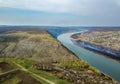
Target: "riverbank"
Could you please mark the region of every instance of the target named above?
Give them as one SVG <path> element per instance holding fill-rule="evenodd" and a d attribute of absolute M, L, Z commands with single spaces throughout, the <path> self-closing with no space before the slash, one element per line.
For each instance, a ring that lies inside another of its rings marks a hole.
<path fill-rule="evenodd" d="M 99 53 L 105 55 L 105 56 L 113 59 L 119 61 L 120 59 L 120 50 L 119 52 L 120 48 L 120 43 L 119 45 L 120 41 L 119 42 L 120 38 L 120 31 L 112 31 L 108 30 L 110 31 L 96 31 L 88 32 L 80 34 L 75 34 L 71 36 L 73 42 L 77 45 L 86 49 Z"/>
<path fill-rule="evenodd" d="M 120 67 L 119 69 L 120 65 L 119 63 L 104 57 L 100 55 L 93 52 L 87 50 L 76 45 L 71 41 L 70 37 L 75 34 L 78 34 L 83 32 L 85 31 L 81 31 L 79 32 L 65 33 L 58 36 L 58 38 L 57 38 L 62 44 L 76 55 L 87 62 L 94 67 L 99 70 L 103 73 L 110 76 L 120 82 L 119 74 L 120 72 Z"/>

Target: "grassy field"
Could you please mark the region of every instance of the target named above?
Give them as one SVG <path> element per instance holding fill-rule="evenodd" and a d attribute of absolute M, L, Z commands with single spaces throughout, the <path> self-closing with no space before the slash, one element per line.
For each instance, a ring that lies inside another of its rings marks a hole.
<path fill-rule="evenodd" d="M 33 73 L 43 77 L 44 78 L 53 82 L 56 84 L 73 84 L 69 82 L 58 78 L 53 75 L 50 73 L 40 70 L 39 70 L 32 68 L 32 64 L 35 63 L 33 61 L 26 59 L 21 58 L 23 59 L 10 58 L 6 58 L 6 59 L 1 58 L 0 60 L 1 62 L 4 61 L 9 63 L 17 68 L 20 68 L 22 71 L 21 67 L 17 66 L 16 64 L 18 64 L 20 65 L 29 71 L 30 71 L 30 74 L 32 72 Z M 6 81 L 5 82 L 5 83 L 3 82 L 2 84 L 8 84 L 10 83 L 6 83 L 11 81 L 12 81 L 12 84 L 18 84 L 15 82 L 19 82 L 19 80 L 16 76 L 14 77 L 13 77 L 10 79 Z M 48 83 L 47 82 L 43 80 L 38 78 L 31 74 L 32 76 L 33 77 L 39 81 L 43 84 L 50 84 Z M 13 63 L 17 63 L 15 64 Z"/>
<path fill-rule="evenodd" d="M 83 60 L 79 59 L 77 60 L 63 60 L 58 63 L 56 63 L 56 65 L 68 68 L 69 69 L 71 69 L 77 71 L 84 71 L 85 72 L 90 71 L 95 73 L 99 73 L 101 72 L 97 70 L 91 66 L 86 62 Z"/>

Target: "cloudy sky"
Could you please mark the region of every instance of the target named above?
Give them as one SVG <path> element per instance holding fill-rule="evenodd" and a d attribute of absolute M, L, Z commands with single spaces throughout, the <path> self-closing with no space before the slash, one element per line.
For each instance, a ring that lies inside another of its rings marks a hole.
<path fill-rule="evenodd" d="M 64 25 L 68 26 L 72 25 L 91 26 L 120 26 L 120 0 L 0 0 L 0 22 L 1 26 L 3 24 L 28 25 Z"/>

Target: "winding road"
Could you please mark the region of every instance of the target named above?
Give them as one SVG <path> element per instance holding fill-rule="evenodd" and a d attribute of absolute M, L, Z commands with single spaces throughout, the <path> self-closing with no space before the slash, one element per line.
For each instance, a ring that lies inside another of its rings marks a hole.
<path fill-rule="evenodd" d="M 57 39 L 67 48 L 79 57 L 87 62 L 91 65 L 105 74 L 108 75 L 113 78 L 119 82 L 120 82 L 120 63 L 117 62 L 107 58 L 98 54 L 85 49 L 73 44 L 73 43 L 70 39 L 70 37 L 74 34 L 85 32 L 86 30 L 85 31 L 75 32 L 69 33 L 65 33 L 58 36 Z"/>

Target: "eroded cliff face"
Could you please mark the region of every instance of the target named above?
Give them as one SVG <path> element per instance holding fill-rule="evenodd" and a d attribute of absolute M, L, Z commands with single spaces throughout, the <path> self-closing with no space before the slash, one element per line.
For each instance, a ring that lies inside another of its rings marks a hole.
<path fill-rule="evenodd" d="M 120 53 L 120 30 L 118 31 L 112 31 L 108 30 L 110 31 L 94 31 L 86 33 L 83 33 L 77 36 L 78 39 L 82 41 L 91 43 L 96 45 L 101 46 L 115 50 L 119 51 Z"/>
<path fill-rule="evenodd" d="M 75 44 L 89 50 L 94 51 L 98 53 L 102 54 L 110 58 L 112 58 L 118 61 L 120 60 L 120 31 L 113 31 L 107 30 L 109 31 L 91 31 L 79 34 L 78 34 L 71 36 L 72 40 L 74 43 Z"/>

